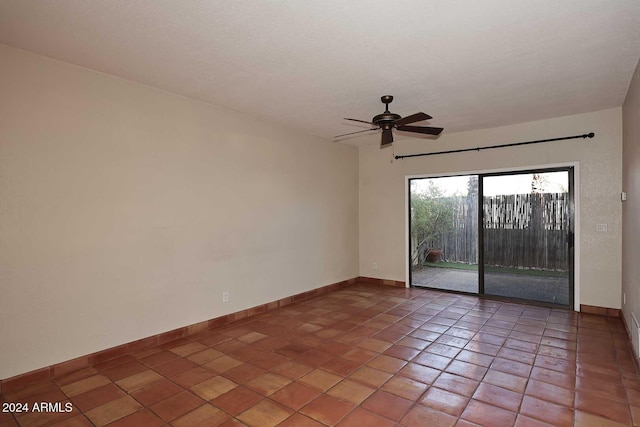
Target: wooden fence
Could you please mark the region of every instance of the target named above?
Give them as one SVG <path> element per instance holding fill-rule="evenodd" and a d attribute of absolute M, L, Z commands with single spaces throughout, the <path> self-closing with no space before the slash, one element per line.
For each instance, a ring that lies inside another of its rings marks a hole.
<path fill-rule="evenodd" d="M 532 194 L 502 195 L 483 198 L 485 265 L 508 267 L 566 271 L 568 259 L 566 238 L 569 231 L 569 201 L 566 192 Z M 477 196 L 454 198 L 453 229 L 444 233 L 428 244 L 433 247 L 442 249 L 442 258 L 446 261 L 474 264 L 478 262 L 477 246 L 478 232 Z"/>

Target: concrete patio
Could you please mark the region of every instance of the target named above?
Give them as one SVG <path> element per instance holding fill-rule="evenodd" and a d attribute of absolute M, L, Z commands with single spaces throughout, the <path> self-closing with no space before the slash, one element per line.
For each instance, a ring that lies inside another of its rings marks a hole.
<path fill-rule="evenodd" d="M 536 275 L 501 273 L 485 273 L 485 295 L 501 296 L 563 305 L 569 305 L 570 301 L 569 294 L 568 277 L 548 277 Z M 412 285 L 416 286 L 463 292 L 478 293 L 478 270 L 469 270 L 442 268 L 425 267 L 412 270 Z"/>

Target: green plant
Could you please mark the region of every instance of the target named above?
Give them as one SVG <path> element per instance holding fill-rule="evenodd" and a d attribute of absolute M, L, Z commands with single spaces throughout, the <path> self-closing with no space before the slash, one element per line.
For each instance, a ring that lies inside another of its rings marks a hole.
<path fill-rule="evenodd" d="M 414 265 L 418 265 L 424 260 L 429 248 L 433 248 L 439 237 L 454 229 L 453 217 L 454 219 L 454 198 L 445 196 L 442 190 L 432 182 L 429 182 L 427 189 L 421 192 L 412 190 L 411 195 L 411 229 L 412 257 Z"/>

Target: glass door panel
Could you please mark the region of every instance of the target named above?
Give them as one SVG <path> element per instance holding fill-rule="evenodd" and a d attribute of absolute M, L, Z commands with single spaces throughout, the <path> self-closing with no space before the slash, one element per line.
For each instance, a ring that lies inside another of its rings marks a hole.
<path fill-rule="evenodd" d="M 485 294 L 544 302 L 568 306 L 572 301 L 572 287 L 570 277 L 570 255 L 572 208 L 570 188 L 570 170 L 547 172 L 521 173 L 504 175 L 482 176 L 483 204 L 482 236 L 483 252 L 483 284 Z"/>
<path fill-rule="evenodd" d="M 478 293 L 478 175 L 414 179 L 410 180 L 409 208 L 410 248 L 410 285 L 471 293 Z"/>

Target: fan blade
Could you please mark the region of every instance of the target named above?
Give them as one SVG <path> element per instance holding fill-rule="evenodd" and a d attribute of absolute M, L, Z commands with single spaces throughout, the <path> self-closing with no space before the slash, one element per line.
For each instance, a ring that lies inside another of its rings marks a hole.
<path fill-rule="evenodd" d="M 406 116 L 407 117 L 401 118 L 399 119 L 394 122 L 395 125 L 403 125 L 431 119 L 432 117 L 425 113 L 421 112 Z"/>
<path fill-rule="evenodd" d="M 381 147 L 384 147 L 393 143 L 393 135 L 391 129 L 387 129 L 389 130 L 383 130 L 382 134 L 382 138 Z"/>
<path fill-rule="evenodd" d="M 360 133 L 364 132 L 368 132 L 378 130 L 378 128 L 373 128 L 371 129 L 367 129 L 349 133 L 343 134 L 336 136 L 333 137 L 334 139 L 346 136 Z"/>
<path fill-rule="evenodd" d="M 405 132 L 410 132 L 426 134 L 433 135 L 439 135 L 443 130 L 443 128 L 435 127 L 431 127 L 409 126 L 396 126 L 397 130 Z"/>
<path fill-rule="evenodd" d="M 342 119 L 346 120 L 355 121 L 357 122 L 366 123 L 371 125 L 373 123 L 357 119 L 345 118 Z"/>

